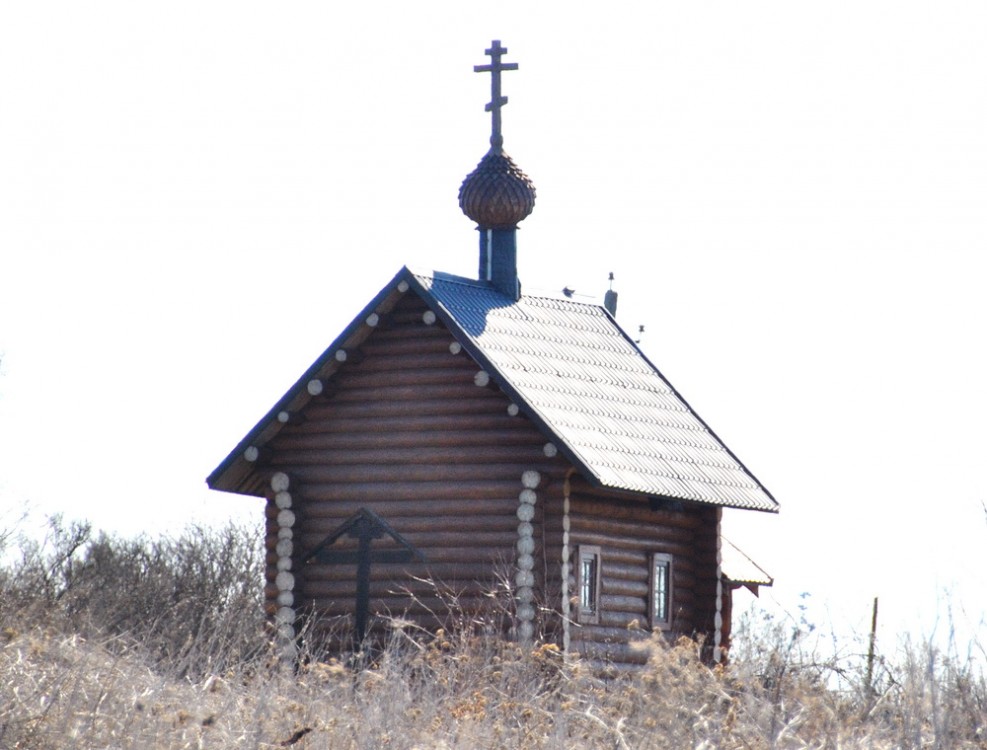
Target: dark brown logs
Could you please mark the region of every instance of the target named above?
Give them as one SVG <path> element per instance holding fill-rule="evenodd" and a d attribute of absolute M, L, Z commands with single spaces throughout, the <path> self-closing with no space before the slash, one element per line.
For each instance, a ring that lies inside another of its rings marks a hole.
<path fill-rule="evenodd" d="M 329 464 L 334 465 L 357 465 L 365 463 L 375 464 L 384 461 L 395 464 L 421 464 L 472 463 L 477 461 L 479 455 L 476 447 L 464 446 L 444 446 L 440 447 L 410 447 L 390 448 L 385 451 L 380 449 L 362 449 L 342 448 L 329 452 L 313 450 L 276 453 L 271 465 L 288 469 L 294 466 Z M 488 445 L 483 447 L 482 463 L 519 463 L 529 461 L 540 456 L 540 451 L 535 445 L 509 446 Z"/>

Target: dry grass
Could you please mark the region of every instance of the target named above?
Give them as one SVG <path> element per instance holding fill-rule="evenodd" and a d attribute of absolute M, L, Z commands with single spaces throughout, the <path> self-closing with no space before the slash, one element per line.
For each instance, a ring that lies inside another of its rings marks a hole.
<path fill-rule="evenodd" d="M 940 653 L 927 644 L 904 643 L 893 659 L 883 660 L 872 685 L 864 685 L 860 661 L 849 656 L 820 657 L 806 651 L 805 625 L 762 621 L 743 631 L 730 668 L 710 668 L 700 660 L 697 643 L 651 641 L 649 666 L 635 675 L 604 679 L 574 659 L 567 664 L 553 645 L 522 646 L 484 635 L 465 620 L 449 632 L 421 633 L 396 620 L 387 645 L 374 655 L 356 655 L 345 664 L 307 652 L 299 669 L 276 660 L 262 629 L 254 629 L 250 647 L 245 647 L 245 632 L 232 624 L 255 615 L 252 598 L 225 597 L 225 610 L 202 610 L 209 624 L 187 623 L 181 647 L 163 646 L 159 610 L 144 626 L 132 618 L 126 632 L 114 631 L 98 615 L 100 600 L 88 598 L 94 609 L 73 609 L 82 626 L 77 628 L 61 609 L 69 593 L 47 603 L 47 613 L 19 589 L 16 608 L 7 597 L 0 622 L 0 748 L 460 748 L 986 748 L 987 691 L 977 654 Z M 25 584 L 23 566 L 2 579 L 7 593 L 16 572 Z M 101 609 L 114 613 L 119 603 L 109 599 Z M 208 562 L 210 551 L 203 548 L 192 555 Z M 104 538 L 103 545 L 135 550 Z M 86 558 L 84 543 L 73 554 Z"/>

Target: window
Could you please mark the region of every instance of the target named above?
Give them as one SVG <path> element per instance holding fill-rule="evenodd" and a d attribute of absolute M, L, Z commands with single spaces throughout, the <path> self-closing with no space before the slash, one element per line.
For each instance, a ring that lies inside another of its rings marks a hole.
<path fill-rule="evenodd" d="M 600 575 L 601 559 L 599 546 L 581 545 L 578 550 L 578 563 L 576 571 L 576 585 L 578 596 L 578 621 L 582 623 L 599 623 Z"/>
<path fill-rule="evenodd" d="M 671 625 L 672 585 L 672 556 L 664 553 L 654 553 L 651 558 L 650 611 L 650 620 L 652 629 L 669 629 Z"/>

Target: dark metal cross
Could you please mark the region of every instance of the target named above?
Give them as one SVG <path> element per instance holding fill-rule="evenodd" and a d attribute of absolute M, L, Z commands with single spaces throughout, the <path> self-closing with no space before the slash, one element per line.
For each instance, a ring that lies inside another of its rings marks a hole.
<path fill-rule="evenodd" d="M 424 556 L 378 515 L 366 508 L 362 508 L 348 519 L 311 551 L 302 561 L 307 564 L 314 560 L 324 564 L 336 564 L 357 565 L 356 610 L 355 614 L 354 647 L 359 650 L 366 635 L 369 617 L 370 573 L 372 563 L 407 563 L 415 560 L 424 562 Z M 357 551 L 337 551 L 328 549 L 344 535 L 359 541 Z M 372 541 L 388 536 L 398 544 L 398 549 L 371 551 Z"/>
<path fill-rule="evenodd" d="M 518 63 L 503 63 L 500 58 L 508 52 L 507 48 L 502 47 L 499 40 L 493 40 L 491 48 L 485 50 L 485 54 L 491 57 L 491 64 L 474 66 L 474 72 L 491 72 L 491 100 L 485 107 L 485 111 L 492 112 L 492 130 L 490 141 L 492 148 L 498 151 L 502 148 L 503 140 L 501 129 L 501 109 L 508 101 L 508 97 L 501 95 L 501 72 L 518 70 Z"/>

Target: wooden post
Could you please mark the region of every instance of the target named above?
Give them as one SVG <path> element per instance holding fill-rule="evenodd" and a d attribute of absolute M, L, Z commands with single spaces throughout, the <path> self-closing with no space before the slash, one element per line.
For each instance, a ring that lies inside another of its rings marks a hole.
<path fill-rule="evenodd" d="M 874 694 L 873 678 L 873 671 L 875 655 L 876 632 L 878 612 L 878 596 L 873 599 L 872 621 L 868 647 L 866 674 L 866 686 L 870 697 Z"/>

